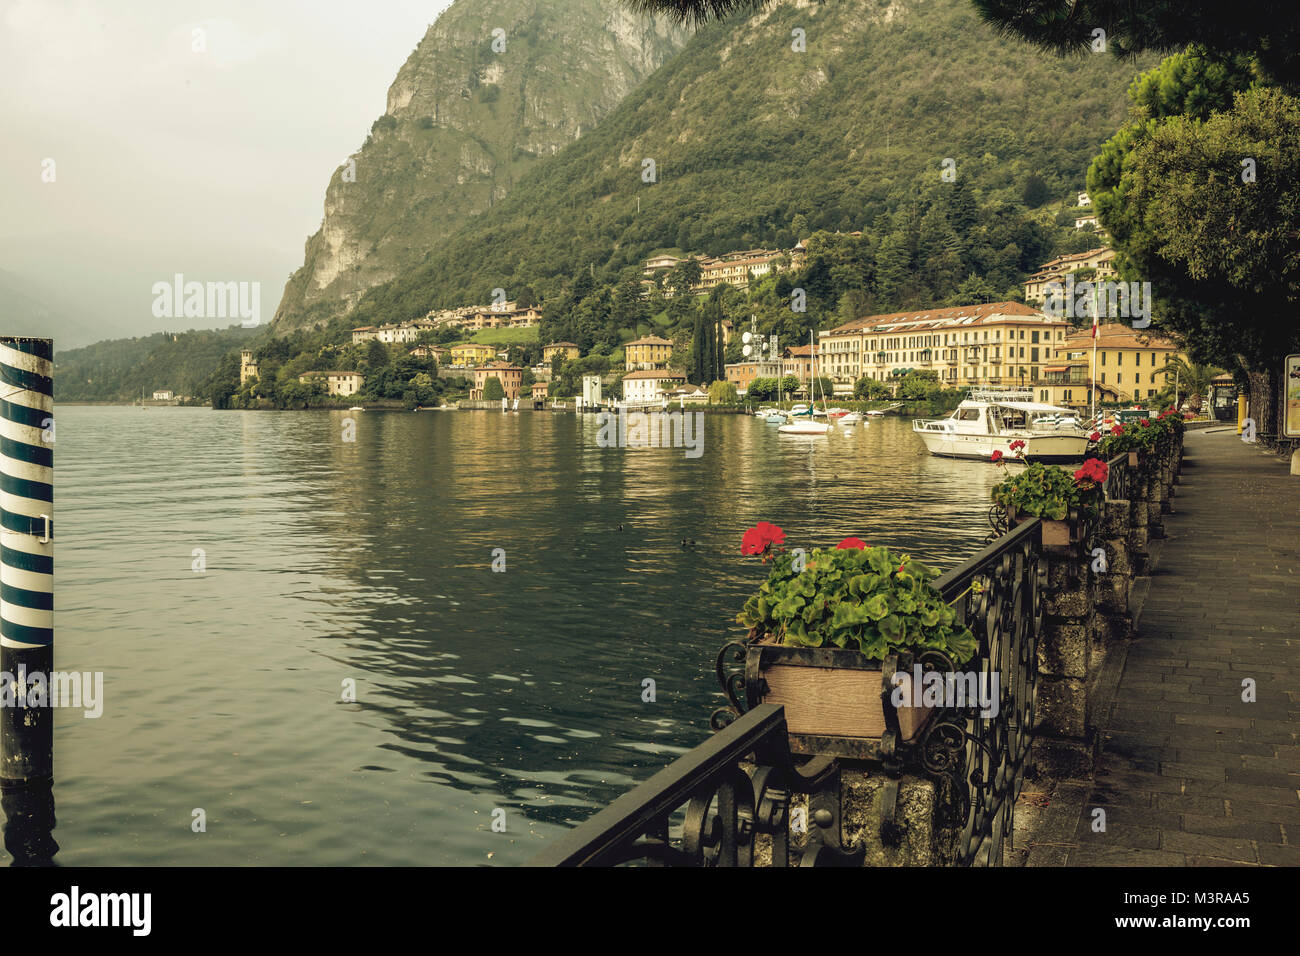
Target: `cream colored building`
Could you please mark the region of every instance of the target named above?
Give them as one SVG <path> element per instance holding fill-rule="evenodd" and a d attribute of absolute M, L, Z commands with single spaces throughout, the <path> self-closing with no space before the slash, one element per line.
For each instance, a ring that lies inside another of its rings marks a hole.
<path fill-rule="evenodd" d="M 359 372 L 339 371 L 311 371 L 300 376 L 299 381 L 305 383 L 316 381 L 322 381 L 326 388 L 328 395 L 347 396 L 355 394 L 361 387 L 364 381 L 363 377 Z"/>
<path fill-rule="evenodd" d="M 385 344 L 410 344 L 417 341 L 422 330 L 411 323 L 405 324 L 392 324 L 380 326 L 376 331 L 376 338 Z"/>
<path fill-rule="evenodd" d="M 837 386 L 853 385 L 861 376 L 889 383 L 912 369 L 934 371 L 943 386 L 957 388 L 980 386 L 1027 386 L 1041 378 L 1044 368 L 1064 345 L 1070 327 L 1065 319 L 1054 318 L 1023 304 L 1012 301 L 869 316 L 820 333 L 817 357 L 817 375 L 830 377 Z"/>
<path fill-rule="evenodd" d="M 1069 273 L 1087 269 L 1093 271 L 1092 281 L 1104 281 L 1118 276 L 1114 264 L 1114 250 L 1104 247 L 1099 247 L 1088 251 L 1059 257 L 1042 264 L 1036 272 L 1025 280 L 1025 298 L 1027 303 L 1040 306 L 1045 303 L 1047 295 L 1046 286 L 1053 282 L 1062 282 Z"/>
<path fill-rule="evenodd" d="M 686 378 L 684 372 L 662 369 L 635 370 L 622 377 L 623 393 L 623 402 L 630 404 L 661 403 L 667 391 L 685 384 Z"/>

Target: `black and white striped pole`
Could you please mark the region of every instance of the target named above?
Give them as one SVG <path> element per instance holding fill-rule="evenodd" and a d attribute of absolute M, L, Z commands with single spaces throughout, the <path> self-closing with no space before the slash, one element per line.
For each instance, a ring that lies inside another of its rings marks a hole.
<path fill-rule="evenodd" d="M 53 668 L 53 454 L 54 432 L 52 384 L 53 344 L 51 339 L 0 335 L 0 672 L 12 683 L 0 693 L 6 706 L 0 707 L 0 782 L 11 785 L 52 780 L 53 712 L 46 692 L 37 707 L 26 707 L 32 676 L 39 674 L 47 687 Z"/>

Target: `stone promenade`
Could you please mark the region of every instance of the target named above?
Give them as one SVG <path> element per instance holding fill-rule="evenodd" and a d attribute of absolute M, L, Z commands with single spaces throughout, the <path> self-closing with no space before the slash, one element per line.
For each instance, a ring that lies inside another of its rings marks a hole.
<path fill-rule="evenodd" d="M 1007 862 L 1049 866 L 1146 865 L 1300 865 L 1300 619 L 1300 478 L 1229 431 L 1188 431 L 1181 480 L 1164 525 L 1167 533 L 1138 622 L 1138 636 L 1128 644 L 1113 703 L 1096 724 L 1103 728 L 1099 768 L 1092 779 L 1061 782 L 1045 792 L 1028 787 L 1020 802 L 1030 820 Z M 1255 702 L 1242 700 L 1247 680 L 1253 682 Z M 1105 812 L 1104 832 L 1093 825 L 1097 808 Z"/>

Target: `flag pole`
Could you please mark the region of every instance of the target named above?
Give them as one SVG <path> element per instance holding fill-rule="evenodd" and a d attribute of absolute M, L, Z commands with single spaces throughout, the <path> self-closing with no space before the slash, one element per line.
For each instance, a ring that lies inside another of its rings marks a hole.
<path fill-rule="evenodd" d="M 1093 291 L 1092 316 L 1093 321 L 1092 332 L 1093 345 L 1092 352 L 1091 393 L 1091 416 L 1094 422 L 1096 421 L 1097 375 L 1096 366 L 1097 344 L 1099 332 L 1098 316 L 1099 308 L 1097 297 L 1096 285 L 1094 282 Z"/>

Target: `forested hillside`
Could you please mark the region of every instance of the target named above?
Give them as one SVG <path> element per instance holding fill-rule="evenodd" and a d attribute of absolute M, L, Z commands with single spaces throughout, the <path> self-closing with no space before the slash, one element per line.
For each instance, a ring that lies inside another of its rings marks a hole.
<path fill-rule="evenodd" d="M 409 319 L 436 307 L 488 300 L 492 289 L 530 289 L 552 301 L 581 276 L 605 286 L 632 274 L 644 256 L 657 249 L 710 253 L 764 246 L 789 247 L 813 230 L 865 231 L 865 247 L 812 310 L 828 318 L 846 292 L 857 289 L 855 308 L 901 308 L 947 298 L 974 274 L 1001 296 L 1065 240 L 1042 205 L 1082 190 L 1087 164 L 1125 116 L 1125 90 L 1135 68 L 1105 55 L 1063 62 L 1003 38 L 978 20 L 968 0 L 843 0 L 822 5 L 781 4 L 755 16 L 708 25 L 595 129 L 526 176 L 505 200 L 430 250 L 423 265 L 365 295 L 350 319 L 356 323 Z M 654 160 L 654 182 L 645 182 L 646 160 Z M 945 158 L 953 160 L 951 182 L 942 178 Z M 800 29 L 806 38 L 806 51 L 794 51 Z"/>

